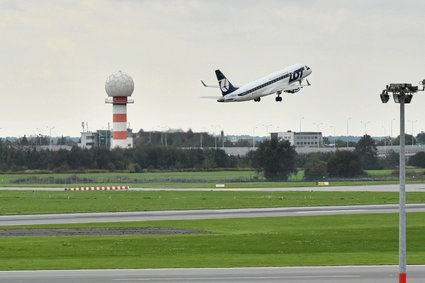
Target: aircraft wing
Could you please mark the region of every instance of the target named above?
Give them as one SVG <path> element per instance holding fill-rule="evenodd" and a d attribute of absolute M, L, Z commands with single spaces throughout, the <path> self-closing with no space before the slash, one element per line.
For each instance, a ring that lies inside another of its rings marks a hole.
<path fill-rule="evenodd" d="M 305 87 L 305 86 L 309 86 L 307 85 L 290 85 L 282 87 L 282 89 L 280 90 L 284 91 L 289 90 L 293 90 Z"/>
<path fill-rule="evenodd" d="M 282 87 L 281 91 L 293 90 L 309 86 L 311 85 L 307 79 L 306 82 L 307 80 L 307 84 L 294 84 Z"/>

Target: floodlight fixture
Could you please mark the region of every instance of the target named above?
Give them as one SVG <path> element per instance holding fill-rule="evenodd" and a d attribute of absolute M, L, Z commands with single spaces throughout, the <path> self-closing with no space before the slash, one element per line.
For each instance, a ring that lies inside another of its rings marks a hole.
<path fill-rule="evenodd" d="M 387 90 L 383 90 L 380 96 L 381 98 L 382 103 L 387 103 L 390 97 L 389 96 Z"/>
<path fill-rule="evenodd" d="M 400 103 L 403 98 L 403 103 L 409 104 L 413 98 L 413 94 L 414 94 L 419 91 L 424 91 L 425 87 L 425 79 L 420 82 L 420 84 L 424 86 L 423 87 L 422 89 L 409 83 L 392 83 L 386 86 L 386 88 L 381 92 L 380 96 L 382 103 L 387 103 L 389 99 L 389 95 L 390 91 L 393 95 L 393 98 L 396 103 Z"/>
<path fill-rule="evenodd" d="M 410 103 L 413 97 L 413 95 L 411 94 L 406 94 L 404 100 L 405 103 Z"/>

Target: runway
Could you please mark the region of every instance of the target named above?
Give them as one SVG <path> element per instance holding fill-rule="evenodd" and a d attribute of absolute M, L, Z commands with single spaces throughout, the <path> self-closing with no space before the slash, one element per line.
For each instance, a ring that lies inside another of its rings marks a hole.
<path fill-rule="evenodd" d="M 399 192 L 399 184 L 387 184 L 385 185 L 370 185 L 348 186 L 334 186 L 312 187 L 292 187 L 270 188 L 228 188 L 224 187 L 214 188 L 134 188 L 130 186 L 130 191 L 351 191 L 349 192 L 358 191 L 383 192 Z M 29 190 L 36 191 L 34 190 L 43 191 L 64 191 L 66 187 L 56 188 L 28 187 L 0 187 L 0 191 L 3 190 Z M 425 192 L 425 184 L 406 184 L 406 192 Z"/>
<path fill-rule="evenodd" d="M 246 218 L 267 217 L 290 216 L 327 215 L 344 214 L 359 214 L 382 213 L 398 213 L 398 205 L 393 204 L 387 205 L 366 205 L 344 206 L 295 207 L 269 208 L 222 209 L 198 210 L 147 211 L 129 212 L 83 213 L 57 214 L 16 215 L 4 215 L 0 216 L 0 226 L 21 225 L 50 224 L 83 223 L 114 222 L 144 221 L 167 220 L 207 219 L 228 218 Z M 407 204 L 407 212 L 425 212 L 425 204 Z"/>
<path fill-rule="evenodd" d="M 334 283 L 338 282 L 355 283 L 369 283 L 398 282 L 398 266 L 346 266 L 340 267 L 271 267 L 249 268 L 205 268 L 157 269 L 150 269 L 136 270 L 132 269 L 114 270 L 74 270 L 42 271 L 4 271 L 0 272 L 0 281 L 3 282 L 15 283 L 19 282 L 26 283 L 53 283 L 57 282 L 66 283 L 109 283 L 142 282 L 170 283 L 203 282 L 218 282 L 222 283 L 229 282 L 265 282 L 269 283 L 280 282 Z M 417 266 L 408 266 L 408 283 L 423 283 L 425 276 L 425 265 Z"/>

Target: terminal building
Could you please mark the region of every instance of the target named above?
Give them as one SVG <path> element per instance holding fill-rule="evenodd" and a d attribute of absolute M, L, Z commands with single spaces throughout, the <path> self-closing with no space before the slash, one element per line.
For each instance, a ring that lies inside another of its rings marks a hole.
<path fill-rule="evenodd" d="M 292 146 L 299 147 L 321 147 L 323 143 L 322 133 L 320 132 L 296 132 L 288 131 L 286 132 L 279 132 L 271 133 L 271 138 L 275 137 L 280 138 L 286 140 L 288 140 Z"/>

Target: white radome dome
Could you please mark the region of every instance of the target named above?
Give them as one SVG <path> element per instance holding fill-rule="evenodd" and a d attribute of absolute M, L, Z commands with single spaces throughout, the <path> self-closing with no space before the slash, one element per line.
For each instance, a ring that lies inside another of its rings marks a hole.
<path fill-rule="evenodd" d="M 106 80 L 105 85 L 105 89 L 108 95 L 109 96 L 113 97 L 114 96 L 131 96 L 133 92 L 134 88 L 134 83 L 132 77 L 126 73 L 119 70 L 119 71 L 110 75 Z"/>

